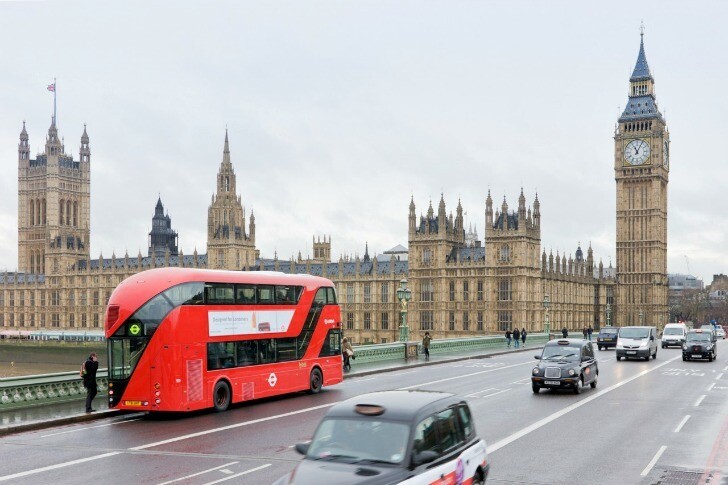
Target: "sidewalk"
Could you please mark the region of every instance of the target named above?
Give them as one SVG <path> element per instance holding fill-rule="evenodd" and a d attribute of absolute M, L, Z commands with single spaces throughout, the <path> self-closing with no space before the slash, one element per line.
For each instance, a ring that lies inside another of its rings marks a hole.
<path fill-rule="evenodd" d="M 126 412 L 106 409 L 106 403 L 107 395 L 97 397 L 95 401 L 98 411 L 87 414 L 83 411 L 85 403 L 81 400 L 9 410 L 0 412 L 0 436 L 74 423 L 92 421 L 113 416 L 122 417 L 140 414 L 135 412 Z M 426 361 L 423 354 L 408 361 L 397 360 L 357 364 L 356 360 L 351 361 L 351 371 L 344 373 L 344 378 L 350 378 L 400 370 L 407 368 L 412 368 L 473 359 L 483 359 L 516 352 L 526 352 L 540 349 L 543 344 L 533 345 L 528 344 L 517 349 L 504 347 L 496 349 L 467 351 L 450 354 L 431 354 L 430 359 Z"/>

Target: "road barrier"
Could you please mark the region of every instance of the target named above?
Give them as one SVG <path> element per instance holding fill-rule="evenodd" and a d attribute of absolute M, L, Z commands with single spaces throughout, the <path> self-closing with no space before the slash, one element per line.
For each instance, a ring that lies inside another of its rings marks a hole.
<path fill-rule="evenodd" d="M 85 399 L 86 391 L 77 371 L 0 379 L 0 411 L 40 405 Z M 507 349 L 506 340 L 504 336 L 485 336 L 483 337 L 444 339 L 432 339 L 429 349 L 431 354 L 444 355 L 481 350 L 490 352 Z M 401 361 L 407 360 L 407 349 L 417 346 L 417 353 L 414 357 L 421 357 L 424 353 L 421 342 L 391 342 L 393 343 L 363 345 L 354 347 L 357 363 L 367 363 Z M 108 388 L 107 369 L 99 369 L 97 375 L 98 395 L 106 395 Z M 547 333 L 532 333 L 527 336 L 527 345 L 543 344 L 548 340 Z M 413 357 L 410 350 L 409 359 Z"/>

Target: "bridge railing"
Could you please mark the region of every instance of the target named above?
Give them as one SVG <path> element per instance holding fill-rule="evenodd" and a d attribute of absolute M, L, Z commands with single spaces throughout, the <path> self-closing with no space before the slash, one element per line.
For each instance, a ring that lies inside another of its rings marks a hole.
<path fill-rule="evenodd" d="M 8 378 L 0 378 L 0 410 L 11 409 L 68 401 L 83 400 L 87 392 L 77 371 Z M 391 343 L 354 346 L 357 363 L 368 363 L 402 361 L 423 355 L 422 342 L 393 342 Z M 430 353 L 440 355 L 456 355 L 460 352 L 471 352 L 481 350 L 485 352 L 506 350 L 506 339 L 502 336 L 486 336 L 482 337 L 441 339 L 433 339 L 430 344 Z M 97 375 L 97 383 L 100 396 L 106 394 L 108 389 L 107 369 L 99 369 Z M 549 339 L 546 333 L 532 333 L 527 336 L 527 345 L 541 345 Z"/>

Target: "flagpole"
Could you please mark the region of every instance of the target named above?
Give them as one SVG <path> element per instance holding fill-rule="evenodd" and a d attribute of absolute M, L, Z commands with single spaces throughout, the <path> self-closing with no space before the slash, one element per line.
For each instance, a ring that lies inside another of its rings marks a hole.
<path fill-rule="evenodd" d="M 54 124 L 58 125 L 57 124 L 57 118 L 56 103 L 57 83 L 55 76 L 54 78 Z"/>

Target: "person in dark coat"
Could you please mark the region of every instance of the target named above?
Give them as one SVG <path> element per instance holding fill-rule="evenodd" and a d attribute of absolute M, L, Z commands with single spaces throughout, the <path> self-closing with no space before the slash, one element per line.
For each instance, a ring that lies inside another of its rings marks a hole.
<path fill-rule="evenodd" d="M 507 341 L 507 347 L 510 348 L 511 342 L 511 332 L 509 328 L 505 333 L 505 337 Z"/>
<path fill-rule="evenodd" d="M 90 413 L 96 410 L 92 408 L 92 402 L 97 394 L 97 385 L 96 376 L 98 368 L 98 358 L 96 352 L 92 352 L 84 363 L 83 366 L 83 384 L 87 391 L 87 394 L 85 404 L 85 409 L 86 413 Z"/>
<path fill-rule="evenodd" d="M 563 338 L 567 338 L 568 336 L 568 330 L 565 326 L 564 328 L 563 326 L 562 331 Z"/>
<path fill-rule="evenodd" d="M 588 339 L 590 342 L 592 339 L 593 328 L 590 325 L 587 329 Z"/>
<path fill-rule="evenodd" d="M 583 339 L 586 340 L 588 335 L 588 332 L 587 327 L 583 327 L 582 334 L 583 332 Z"/>
<path fill-rule="evenodd" d="M 521 329 L 521 337 L 523 345 L 525 346 L 527 334 L 525 327 Z"/>
<path fill-rule="evenodd" d="M 430 335 L 429 332 L 425 332 L 422 342 L 423 349 L 425 354 L 425 359 L 429 361 L 430 353 L 429 348 L 431 340 L 432 340 Z"/>
<path fill-rule="evenodd" d="M 520 332 L 518 328 L 516 327 L 513 332 L 514 346 L 515 348 L 519 348 L 520 340 Z"/>
<path fill-rule="evenodd" d="M 353 348 L 347 337 L 344 337 L 342 341 L 342 347 L 343 363 L 344 371 L 349 371 L 351 368 L 351 359 L 354 358 L 354 353 Z"/>

